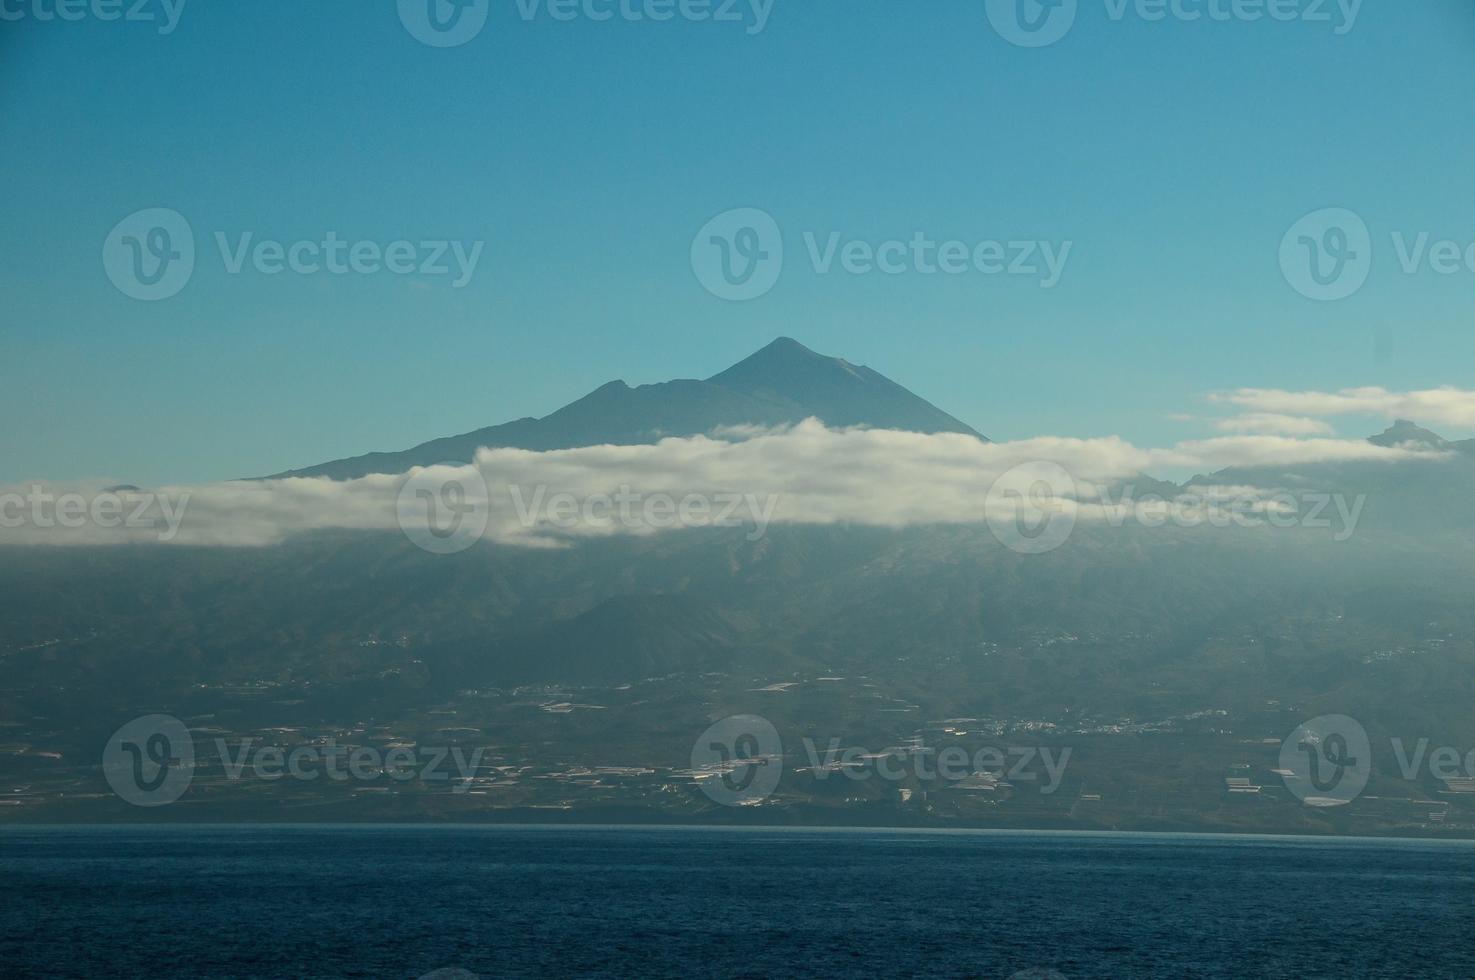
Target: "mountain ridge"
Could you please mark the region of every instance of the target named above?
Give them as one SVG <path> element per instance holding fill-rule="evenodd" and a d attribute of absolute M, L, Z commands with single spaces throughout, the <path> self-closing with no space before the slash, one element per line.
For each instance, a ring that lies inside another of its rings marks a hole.
<path fill-rule="evenodd" d="M 1451 441 L 1409 420 L 1397 418 L 1391 426 L 1382 433 L 1369 437 L 1367 441 L 1375 445 L 1388 448 L 1400 448 L 1446 452 L 1450 451 L 1470 453 L 1475 453 L 1475 439 Z"/>
<path fill-rule="evenodd" d="M 435 439 L 401 451 L 370 453 L 278 473 L 266 478 L 325 477 L 342 481 L 374 474 L 399 474 L 417 466 L 469 462 L 479 448 L 510 448 L 544 451 L 608 444 L 640 445 L 664 438 L 705 434 L 723 426 L 794 424 L 812 416 L 834 427 L 863 426 L 930 433 L 947 432 L 967 434 L 988 442 L 982 434 L 878 372 L 839 358 L 818 354 L 792 338 L 782 337 L 707 380 L 680 379 L 633 387 L 622 380 L 610 381 L 543 418 L 528 417 L 458 435 Z"/>

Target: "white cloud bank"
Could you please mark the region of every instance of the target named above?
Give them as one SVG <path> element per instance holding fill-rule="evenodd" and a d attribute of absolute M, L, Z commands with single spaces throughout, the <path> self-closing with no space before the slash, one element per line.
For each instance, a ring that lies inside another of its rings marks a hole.
<path fill-rule="evenodd" d="M 555 546 L 580 537 L 651 533 L 669 527 L 740 525 L 759 532 L 769 524 L 852 524 L 893 527 L 923 524 L 982 522 L 990 509 L 1037 492 L 1050 473 L 1065 470 L 1072 487 L 1051 487 L 1089 518 L 1102 487 L 1133 481 L 1139 474 L 1171 467 L 1210 472 L 1224 468 L 1360 460 L 1416 460 L 1428 466 L 1442 457 L 1350 440 L 1241 434 L 1183 443 L 1164 449 L 1140 448 L 1119 439 L 1040 438 L 988 445 L 966 435 L 827 428 L 812 420 L 789 428 L 728 434 L 728 438 L 672 438 L 649 446 L 598 446 L 551 452 L 500 449 L 479 451 L 476 462 L 341 482 L 319 479 L 293 479 L 170 487 L 144 491 L 28 484 L 0 488 L 0 544 L 91 544 L 162 541 L 188 545 L 258 546 L 274 544 L 300 532 L 329 529 L 399 531 L 435 550 L 459 534 L 525 546 Z M 434 534 L 427 529 L 431 507 L 440 515 Z"/>

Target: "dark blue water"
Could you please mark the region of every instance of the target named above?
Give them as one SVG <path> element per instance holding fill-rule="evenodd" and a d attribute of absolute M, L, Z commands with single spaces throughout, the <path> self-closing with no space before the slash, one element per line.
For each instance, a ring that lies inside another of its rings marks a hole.
<path fill-rule="evenodd" d="M 1005 833 L 564 828 L 152 827 L 0 830 L 0 973 L 7 977 L 415 977 L 455 967 L 486 978 L 529 976 L 888 976 L 1040 977 L 1475 977 L 1475 846 L 1456 843 Z"/>

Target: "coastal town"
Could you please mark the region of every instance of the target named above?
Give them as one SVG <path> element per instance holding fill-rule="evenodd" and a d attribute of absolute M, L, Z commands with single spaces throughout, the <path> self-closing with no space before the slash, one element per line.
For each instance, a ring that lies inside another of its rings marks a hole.
<path fill-rule="evenodd" d="M 187 770 L 184 789 L 164 807 L 121 797 L 105 773 L 107 732 L 87 742 L 37 723 L 8 721 L 0 731 L 0 819 L 7 822 L 104 821 L 450 821 L 934 826 L 1475 835 L 1475 780 L 1463 771 L 1402 778 L 1395 760 L 1381 760 L 1365 790 L 1341 806 L 1308 806 L 1281 758 L 1284 741 L 1299 720 L 1295 706 L 1269 702 L 1252 718 L 1213 706 L 1160 718 L 1098 718 L 1067 711 L 1048 717 L 954 715 L 932 710 L 953 705 L 914 691 L 897 698 L 892 678 L 827 674 L 777 678 L 709 674 L 654 677 L 611 687 L 545 685 L 466 689 L 391 719 L 310 720 L 316 701 L 312 688 L 259 681 L 197 689 L 176 714 L 190 735 L 188 753 L 174 746 L 169 765 Z M 701 737 L 723 718 L 774 732 L 724 736 L 732 745 L 711 754 Z"/>

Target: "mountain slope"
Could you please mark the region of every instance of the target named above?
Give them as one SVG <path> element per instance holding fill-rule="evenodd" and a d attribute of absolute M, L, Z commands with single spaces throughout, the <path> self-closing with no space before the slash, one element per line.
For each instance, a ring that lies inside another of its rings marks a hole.
<path fill-rule="evenodd" d="M 953 432 L 985 438 L 973 429 L 872 369 L 815 353 L 792 339 L 780 338 L 757 353 L 707 380 L 678 380 L 632 388 L 622 381 L 613 381 L 542 419 L 528 418 L 436 440 L 399 452 L 373 453 L 277 474 L 275 478 L 324 476 L 342 481 L 376 473 L 402 473 L 415 466 L 470 461 L 478 448 L 514 448 L 542 451 L 603 444 L 648 444 L 665 437 L 704 434 L 720 426 L 792 424 L 814 416 L 833 426 L 866 426 L 928 433 Z"/>

